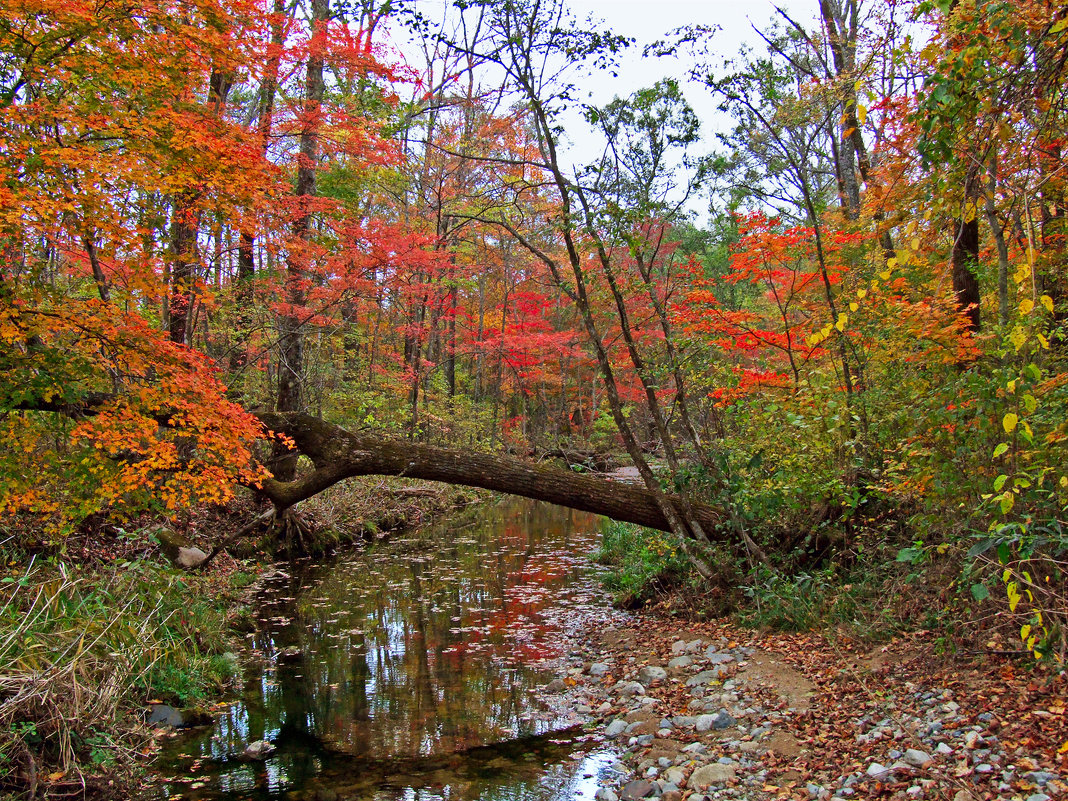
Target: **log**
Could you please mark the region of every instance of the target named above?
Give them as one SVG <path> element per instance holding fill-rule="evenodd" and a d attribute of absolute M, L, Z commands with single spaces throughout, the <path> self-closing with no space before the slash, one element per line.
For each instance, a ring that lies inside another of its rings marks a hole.
<path fill-rule="evenodd" d="M 257 412 L 257 416 L 270 430 L 291 437 L 298 451 L 312 461 L 315 469 L 290 481 L 265 480 L 259 489 L 281 512 L 347 478 L 370 475 L 405 477 L 485 489 L 553 503 L 660 530 L 671 531 L 652 494 L 643 486 L 619 482 L 546 464 L 536 464 L 515 458 L 389 439 L 362 432 L 354 432 L 304 413 Z M 711 535 L 728 520 L 724 512 L 714 506 L 690 502 L 703 529 Z"/>

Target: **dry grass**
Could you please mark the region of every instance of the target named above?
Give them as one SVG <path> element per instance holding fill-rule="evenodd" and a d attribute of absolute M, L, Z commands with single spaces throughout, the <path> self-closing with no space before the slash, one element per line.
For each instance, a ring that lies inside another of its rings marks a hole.
<path fill-rule="evenodd" d="M 0 590 L 0 664 L 5 666 L 0 678 L 0 794 L 16 790 L 33 799 L 47 786 L 49 797 L 84 793 L 85 773 L 114 772 L 129 766 L 144 740 L 136 712 L 149 689 L 180 675 L 191 687 L 211 673 L 209 649 L 199 640 L 199 629 L 209 627 L 192 619 L 188 579 L 144 563 L 137 562 L 79 577 L 66 565 L 27 568 L 18 578 L 8 577 Z"/>

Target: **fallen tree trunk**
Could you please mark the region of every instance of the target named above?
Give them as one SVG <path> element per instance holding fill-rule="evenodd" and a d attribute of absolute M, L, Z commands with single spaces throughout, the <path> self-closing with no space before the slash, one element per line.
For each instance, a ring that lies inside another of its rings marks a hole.
<path fill-rule="evenodd" d="M 644 486 L 623 483 L 544 464 L 535 464 L 514 458 L 455 449 L 442 448 L 389 439 L 347 430 L 304 413 L 261 412 L 256 415 L 269 429 L 292 438 L 298 451 L 312 461 L 315 469 L 290 481 L 266 480 L 259 489 L 281 512 L 347 478 L 368 475 L 399 476 L 491 490 L 554 503 L 669 532 L 670 528 L 653 495 Z M 694 512 L 706 532 L 713 532 L 727 519 L 720 509 L 690 501 Z"/>

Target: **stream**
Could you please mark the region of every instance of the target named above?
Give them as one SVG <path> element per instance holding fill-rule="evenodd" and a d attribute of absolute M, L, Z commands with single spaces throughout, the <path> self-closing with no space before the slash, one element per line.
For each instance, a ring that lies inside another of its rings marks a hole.
<path fill-rule="evenodd" d="M 285 799 L 289 801 L 469 801 L 588 801 L 615 766 L 615 757 L 598 738 L 584 732 L 579 716 L 537 689 L 565 673 L 568 644 L 580 629 L 607 625 L 619 613 L 610 609 L 591 557 L 600 540 L 600 517 L 511 497 L 473 510 L 443 525 L 429 526 L 323 562 L 279 566 L 263 578 L 257 600 L 258 626 L 248 642 L 254 655 L 245 668 L 243 693 L 209 726 L 185 732 L 166 743 L 157 764 L 157 781 L 145 801 L 181 799 Z M 261 739 L 277 747 L 266 761 L 245 758 L 245 747 Z"/>

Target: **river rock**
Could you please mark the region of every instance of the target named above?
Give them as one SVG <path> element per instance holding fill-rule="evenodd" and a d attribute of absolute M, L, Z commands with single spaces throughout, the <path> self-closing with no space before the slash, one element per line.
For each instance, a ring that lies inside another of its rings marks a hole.
<path fill-rule="evenodd" d="M 146 722 L 151 726 L 168 726 L 176 728 L 182 727 L 184 722 L 182 715 L 177 709 L 165 704 L 153 704 Z"/>
<path fill-rule="evenodd" d="M 258 761 L 267 759 L 276 749 L 273 744 L 264 740 L 258 740 L 249 744 L 244 750 L 244 754 L 247 758 Z"/>
<path fill-rule="evenodd" d="M 697 732 L 709 732 L 713 727 L 715 716 L 711 714 L 703 714 L 696 717 L 695 724 L 695 728 Z"/>
<path fill-rule="evenodd" d="M 609 671 L 609 666 L 604 663 L 593 663 L 589 670 L 590 676 L 598 677 L 606 675 Z"/>
<path fill-rule="evenodd" d="M 561 678 L 556 678 L 545 685 L 544 690 L 549 693 L 559 693 L 564 692 L 567 688 L 566 684 Z"/>
<path fill-rule="evenodd" d="M 686 650 L 686 642 L 681 639 L 676 641 L 672 644 L 671 649 L 672 653 L 677 654 L 683 654 Z"/>
<path fill-rule="evenodd" d="M 610 738 L 616 738 L 625 732 L 628 726 L 628 725 L 623 719 L 617 719 L 608 724 L 605 730 L 605 735 Z"/>
<path fill-rule="evenodd" d="M 909 748 L 904 753 L 902 757 L 902 761 L 913 767 L 922 768 L 931 762 L 932 758 L 926 753 L 917 749 Z"/>
<path fill-rule="evenodd" d="M 735 661 L 735 657 L 733 655 L 726 653 L 712 653 L 710 654 L 706 654 L 706 661 L 714 665 L 720 665 Z"/>
<path fill-rule="evenodd" d="M 671 659 L 668 663 L 668 668 L 677 669 L 688 667 L 693 664 L 693 658 L 687 655 L 682 655 Z"/>
<path fill-rule="evenodd" d="M 642 779 L 629 782 L 623 786 L 620 796 L 621 801 L 634 801 L 654 795 L 656 793 L 657 787 L 653 782 L 646 779 Z"/>
<path fill-rule="evenodd" d="M 700 685 L 705 685 L 718 678 L 718 673 L 713 670 L 707 670 L 699 673 L 687 680 L 685 684 L 689 687 L 692 687 Z"/>
<path fill-rule="evenodd" d="M 639 669 L 638 678 L 641 683 L 647 685 L 655 681 L 661 681 L 667 679 L 667 673 L 665 669 L 659 666 L 647 665 Z"/>
<path fill-rule="evenodd" d="M 680 767 L 675 766 L 667 768 L 664 772 L 663 780 L 679 787 L 684 786 L 686 777 L 685 771 Z"/>
<path fill-rule="evenodd" d="M 732 765 L 710 764 L 696 769 L 689 778 L 687 786 L 691 789 L 702 790 L 711 785 L 726 783 L 735 777 L 736 770 Z"/>

